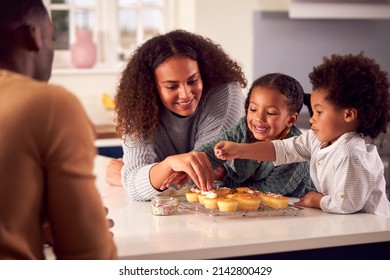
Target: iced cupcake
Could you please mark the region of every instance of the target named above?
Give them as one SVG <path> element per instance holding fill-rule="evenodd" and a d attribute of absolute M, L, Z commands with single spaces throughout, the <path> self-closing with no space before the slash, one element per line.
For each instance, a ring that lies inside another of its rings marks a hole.
<path fill-rule="evenodd" d="M 218 201 L 217 195 L 216 192 L 209 192 L 204 199 L 204 204 L 205 208 L 212 209 L 218 209 L 217 201 Z"/>
<path fill-rule="evenodd" d="M 198 195 L 199 195 L 201 191 L 196 187 L 192 187 L 189 192 L 186 193 L 186 198 L 189 203 L 196 203 L 200 200 L 198 200 Z"/>

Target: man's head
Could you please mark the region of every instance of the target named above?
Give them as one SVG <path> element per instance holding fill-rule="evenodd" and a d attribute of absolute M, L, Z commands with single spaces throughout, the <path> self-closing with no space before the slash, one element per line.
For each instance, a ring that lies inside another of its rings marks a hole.
<path fill-rule="evenodd" d="M 0 68 L 6 69 L 27 75 L 38 80 L 46 81 L 50 78 L 53 56 L 53 40 L 54 30 L 46 9 L 41 0 L 16 0 L 12 1 L 6 0 L 0 0 Z"/>

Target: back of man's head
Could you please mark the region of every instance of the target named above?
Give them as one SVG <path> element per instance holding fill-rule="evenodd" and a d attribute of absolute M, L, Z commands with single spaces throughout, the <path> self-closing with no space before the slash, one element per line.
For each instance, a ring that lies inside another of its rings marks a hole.
<path fill-rule="evenodd" d="M 42 0 L 0 0 L 0 68 L 26 75 L 38 80 L 46 81 L 50 78 L 53 56 L 54 47 L 53 42 L 54 29 Z"/>
<path fill-rule="evenodd" d="M 15 33 L 22 25 L 31 23 L 33 21 L 44 16 L 47 12 L 45 7 L 41 0 L 0 0 L 0 53 L 3 51 L 7 53 L 10 47 L 13 47 L 11 42 Z"/>
<path fill-rule="evenodd" d="M 42 0 L 0 0 L 0 29 L 7 28 L 14 28 L 22 23 L 26 23 L 30 20 L 35 17 L 39 17 L 43 16 L 46 12 L 46 10 Z"/>

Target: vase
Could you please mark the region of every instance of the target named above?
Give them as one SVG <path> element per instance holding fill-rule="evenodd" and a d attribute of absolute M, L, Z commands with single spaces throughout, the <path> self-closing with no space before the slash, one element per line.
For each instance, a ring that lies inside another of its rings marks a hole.
<path fill-rule="evenodd" d="M 77 68 L 89 68 L 93 67 L 96 62 L 96 46 L 92 39 L 92 32 L 89 30 L 81 29 L 76 31 L 76 39 L 75 43 L 71 45 L 71 60 L 73 65 Z"/>

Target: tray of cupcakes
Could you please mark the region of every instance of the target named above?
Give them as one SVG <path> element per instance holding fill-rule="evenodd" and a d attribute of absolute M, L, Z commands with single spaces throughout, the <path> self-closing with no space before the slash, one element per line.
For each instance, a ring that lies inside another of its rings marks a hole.
<path fill-rule="evenodd" d="M 303 208 L 294 206 L 289 203 L 289 198 L 279 194 L 271 193 L 264 193 L 254 189 L 246 187 L 240 187 L 233 189 L 223 187 L 210 191 L 204 192 L 193 186 L 186 194 L 186 200 L 181 202 L 181 207 L 187 209 L 199 212 L 203 212 L 213 216 L 225 216 L 230 217 L 249 216 L 273 216 L 298 215 L 300 211 L 303 211 Z"/>

